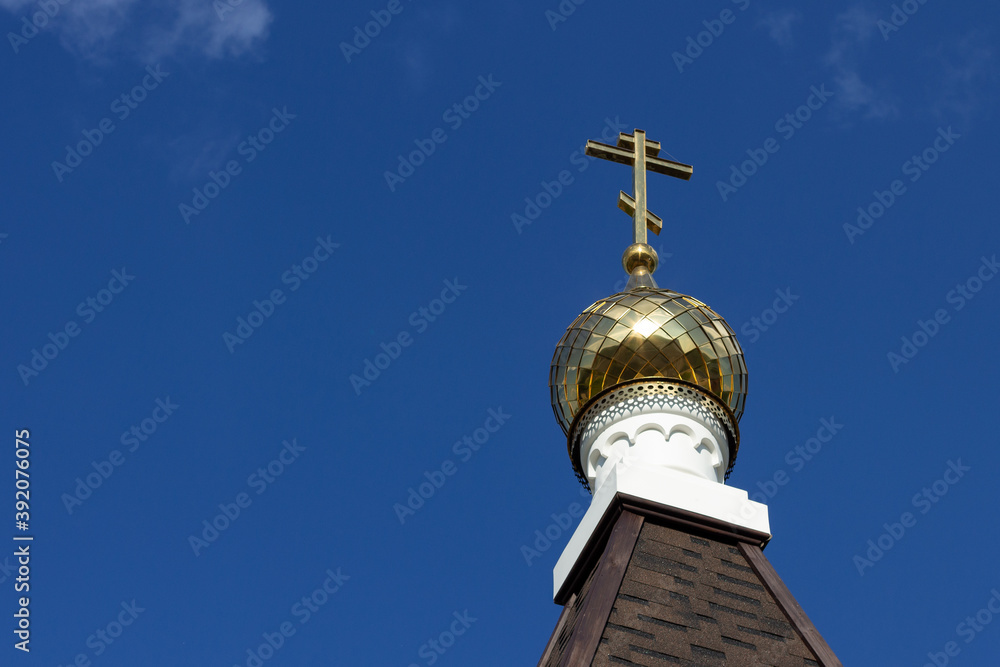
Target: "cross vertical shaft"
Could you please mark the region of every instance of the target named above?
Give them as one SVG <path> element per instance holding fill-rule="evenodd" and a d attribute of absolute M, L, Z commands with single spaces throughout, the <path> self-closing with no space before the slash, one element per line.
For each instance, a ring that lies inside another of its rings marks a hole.
<path fill-rule="evenodd" d="M 647 244 L 647 203 L 646 180 L 646 140 L 644 131 L 636 129 L 634 133 L 634 140 L 635 146 L 634 151 L 635 157 L 633 167 L 633 184 L 635 196 L 635 204 L 633 216 L 634 226 L 634 244 Z"/>
<path fill-rule="evenodd" d="M 693 171 L 692 166 L 659 157 L 661 146 L 659 142 L 647 140 L 644 130 L 636 129 L 632 135 L 621 133 L 616 146 L 588 140 L 585 151 L 586 155 L 633 167 L 633 187 L 634 197 L 624 192 L 620 192 L 618 207 L 633 218 L 633 230 L 634 246 L 643 246 L 647 251 L 651 251 L 647 242 L 647 230 L 651 230 L 658 235 L 662 227 L 662 219 L 647 208 L 647 195 L 646 172 L 650 171 L 685 180 L 690 179 Z"/>

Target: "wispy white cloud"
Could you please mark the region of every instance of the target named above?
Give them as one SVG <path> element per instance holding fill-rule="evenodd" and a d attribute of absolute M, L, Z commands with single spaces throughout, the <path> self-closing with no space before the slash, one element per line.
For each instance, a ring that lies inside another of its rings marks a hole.
<path fill-rule="evenodd" d="M 415 8 L 413 21 L 420 26 L 418 30 L 409 30 L 411 36 L 401 41 L 395 46 L 396 56 L 401 62 L 402 70 L 406 75 L 405 82 L 409 89 L 422 92 L 433 78 L 440 58 L 440 44 L 460 31 L 466 24 L 459 6 L 452 2 L 439 3 L 431 5 L 421 5 Z"/>
<path fill-rule="evenodd" d="M 153 58 L 181 51 L 200 51 L 210 58 L 237 56 L 249 51 L 267 38 L 270 24 L 273 18 L 264 0 L 244 0 L 230 11 L 221 12 L 204 0 L 182 0 L 172 3 L 178 7 L 171 25 L 153 27 L 147 40 L 147 48 Z M 228 7 L 228 3 L 221 2 Z"/>
<path fill-rule="evenodd" d="M 967 123 L 974 114 L 993 103 L 998 69 L 995 62 L 993 43 L 982 30 L 973 30 L 957 40 L 939 43 L 928 55 L 926 69 L 930 75 L 931 112 L 940 118 L 948 119 L 957 114 Z"/>
<path fill-rule="evenodd" d="M 757 26 L 767 30 L 770 38 L 782 48 L 790 48 L 793 44 L 793 39 L 792 32 L 794 25 L 802 19 L 801 12 L 791 9 L 789 10 L 781 10 L 766 13 L 758 22 Z"/>
<path fill-rule="evenodd" d="M 45 29 L 53 31 L 66 49 L 82 57 L 103 58 L 113 53 L 130 52 L 144 60 L 156 60 L 168 55 L 195 53 L 211 58 L 233 57 L 249 52 L 266 40 L 273 17 L 266 0 L 244 0 L 230 4 L 225 0 L 155 0 L 141 3 L 136 0 L 69 0 L 64 4 L 57 4 L 58 10 Z M 0 0 L 0 7 L 16 15 L 32 16 L 39 8 L 35 0 Z"/>
<path fill-rule="evenodd" d="M 224 164 L 233 157 L 239 143 L 246 138 L 246 134 L 235 129 L 223 131 L 210 122 L 203 122 L 200 127 L 193 128 L 182 136 L 171 138 L 159 147 L 166 152 L 172 165 L 169 178 L 181 182 L 203 179 L 209 171 L 222 169 Z"/>
<path fill-rule="evenodd" d="M 136 0 L 70 0 L 61 9 L 60 13 L 54 17 L 53 28 L 59 35 L 61 43 L 69 50 L 81 54 L 96 54 L 113 46 L 115 37 L 126 29 L 130 22 L 130 15 Z"/>
<path fill-rule="evenodd" d="M 860 63 L 869 46 L 875 33 L 877 17 L 859 4 L 838 15 L 834 22 L 831 46 L 824 58 L 825 64 L 833 70 L 834 83 L 839 90 L 837 105 L 850 112 L 859 112 L 866 118 L 884 119 L 898 116 L 898 110 L 890 94 L 863 80 L 860 71 Z"/>

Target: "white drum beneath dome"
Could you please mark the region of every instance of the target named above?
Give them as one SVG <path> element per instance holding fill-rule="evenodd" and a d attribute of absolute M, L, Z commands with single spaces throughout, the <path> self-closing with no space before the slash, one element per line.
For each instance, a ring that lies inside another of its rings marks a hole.
<path fill-rule="evenodd" d="M 593 493 L 599 488 L 615 465 L 668 469 L 723 484 L 730 457 L 726 428 L 716 415 L 704 407 L 704 403 L 682 393 L 668 391 L 660 392 L 647 391 L 628 396 L 587 414 L 579 425 L 580 437 L 580 464 Z"/>

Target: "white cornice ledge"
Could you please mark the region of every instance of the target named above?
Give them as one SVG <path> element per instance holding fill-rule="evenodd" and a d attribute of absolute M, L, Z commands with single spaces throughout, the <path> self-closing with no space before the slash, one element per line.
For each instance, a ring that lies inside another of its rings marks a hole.
<path fill-rule="evenodd" d="M 770 535 L 767 506 L 750 500 L 746 491 L 664 467 L 634 466 L 620 460 L 608 473 L 597 490 L 590 506 L 556 564 L 553 572 L 555 597 L 580 558 L 587 543 L 611 506 L 616 495 L 620 493 L 724 522 L 743 528 Z"/>

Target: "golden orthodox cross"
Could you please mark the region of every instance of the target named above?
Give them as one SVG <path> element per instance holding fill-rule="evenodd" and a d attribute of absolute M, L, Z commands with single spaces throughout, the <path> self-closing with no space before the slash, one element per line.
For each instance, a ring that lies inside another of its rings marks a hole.
<path fill-rule="evenodd" d="M 616 147 L 594 141 L 587 141 L 585 153 L 590 156 L 633 166 L 633 176 L 634 198 L 621 190 L 618 207 L 633 217 L 635 244 L 647 244 L 647 228 L 658 235 L 662 228 L 662 219 L 647 209 L 646 171 L 652 171 L 688 181 L 694 171 L 692 166 L 658 157 L 662 144 L 647 139 L 643 130 L 636 129 L 633 134 L 620 133 Z"/>

